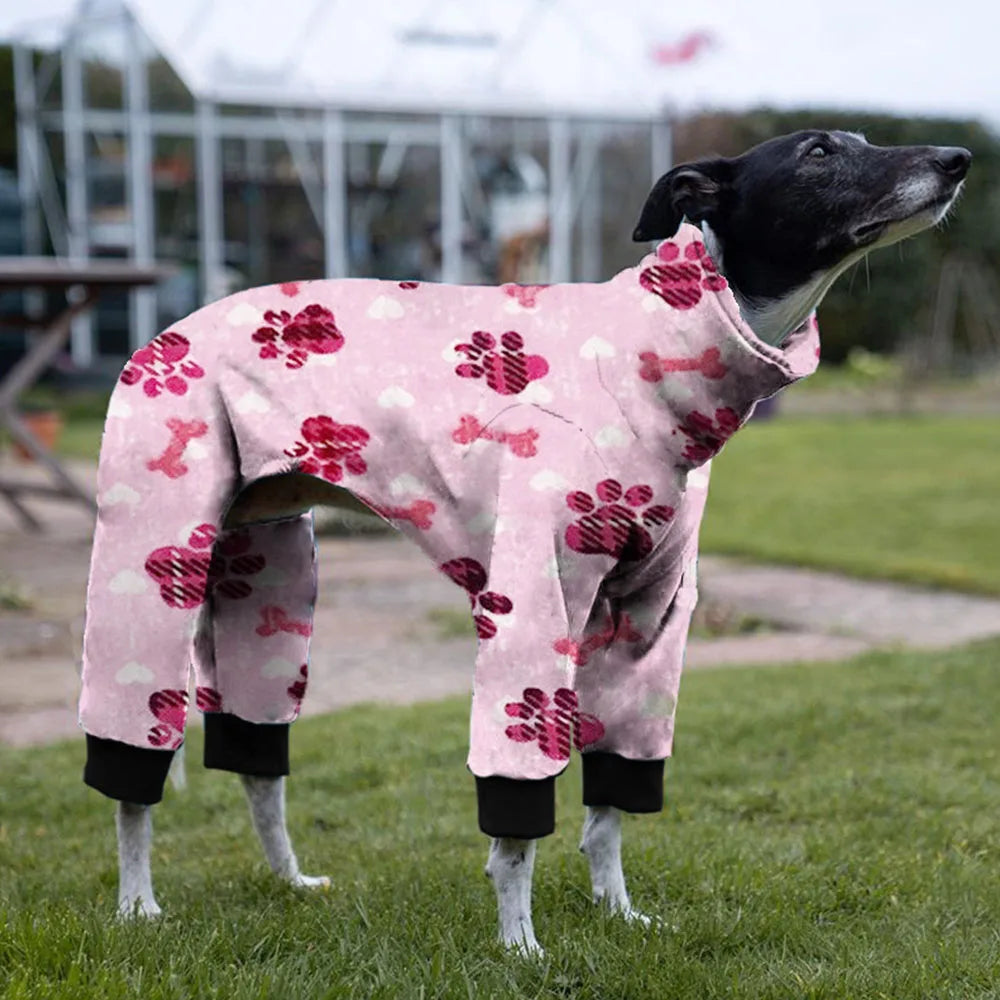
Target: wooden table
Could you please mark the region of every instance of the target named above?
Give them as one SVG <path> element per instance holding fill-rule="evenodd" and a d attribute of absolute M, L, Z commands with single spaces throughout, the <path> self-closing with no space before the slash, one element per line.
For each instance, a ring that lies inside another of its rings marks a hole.
<path fill-rule="evenodd" d="M 0 423 L 50 474 L 56 485 L 45 485 L 0 479 L 0 494 L 15 510 L 27 527 L 38 532 L 44 527 L 23 503 L 22 496 L 31 493 L 79 502 L 92 512 L 96 511 L 95 499 L 69 475 L 52 452 L 44 446 L 24 423 L 17 411 L 18 400 L 38 379 L 69 341 L 72 320 L 93 306 L 103 291 L 129 289 L 155 284 L 168 274 L 163 268 L 136 265 L 126 261 L 99 260 L 74 262 L 52 257 L 0 257 L 0 290 L 24 291 L 30 289 L 63 291 L 79 290 L 56 315 L 42 319 L 19 316 L 0 316 L 0 326 L 38 329 L 41 334 L 7 374 L 0 373 Z"/>

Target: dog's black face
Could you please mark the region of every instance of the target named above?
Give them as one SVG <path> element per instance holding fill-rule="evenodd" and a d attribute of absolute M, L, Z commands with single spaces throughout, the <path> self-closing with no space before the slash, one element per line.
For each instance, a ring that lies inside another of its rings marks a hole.
<path fill-rule="evenodd" d="M 835 274 L 873 248 L 898 241 L 940 221 L 954 199 L 971 163 L 971 154 L 963 148 L 923 146 L 880 147 L 869 144 L 862 136 L 842 131 L 807 130 L 771 139 L 734 158 L 714 158 L 676 167 L 658 181 L 649 196 L 633 236 L 638 241 L 672 237 L 683 218 L 710 228 L 725 276 L 745 302 L 775 301 L 817 280 L 817 275 Z"/>

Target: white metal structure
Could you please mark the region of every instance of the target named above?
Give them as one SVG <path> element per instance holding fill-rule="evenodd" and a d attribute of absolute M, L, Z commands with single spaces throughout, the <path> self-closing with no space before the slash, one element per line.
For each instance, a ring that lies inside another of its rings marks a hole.
<path fill-rule="evenodd" d="M 609 36 L 587 0 L 519 0 L 479 4 L 441 0 L 413 13 L 391 0 L 350 3 L 321 0 L 284 4 L 261 0 L 85 0 L 44 59 L 33 58 L 31 37 L 15 41 L 21 188 L 27 253 L 41 251 L 46 230 L 56 252 L 83 260 L 102 247 L 146 264 L 157 256 L 153 145 L 164 137 L 191 141 L 196 189 L 200 300 L 207 302 L 227 292 L 222 143 L 241 143 L 248 166 L 267 144 L 283 143 L 322 237 L 326 275 L 351 274 L 349 184 L 351 157 L 363 146 L 379 149 L 378 180 L 393 180 L 409 148 L 436 147 L 440 173 L 440 278 L 446 282 L 474 279 L 463 253 L 463 233 L 477 209 L 482 216 L 484 193 L 469 164 L 472 147 L 504 147 L 513 131 L 519 144 L 548 149 L 548 281 L 603 278 L 599 235 L 600 201 L 595 169 L 608 136 L 647 136 L 652 176 L 670 167 L 670 124 L 656 87 L 647 26 L 637 17 Z M 124 204 L 117 218 L 98 218 L 93 204 L 95 145 L 112 137 L 124 177 Z M 129 348 L 140 346 L 158 331 L 155 291 L 134 292 Z M 187 98 L 164 108 L 151 81 L 151 61 L 159 56 L 170 66 Z M 96 100 L 86 93 L 86 67 L 97 64 L 120 76 L 120 101 Z M 73 336 L 73 360 L 87 366 L 96 354 L 91 331 L 80 323 Z M 62 157 L 51 156 L 52 140 L 62 138 Z"/>

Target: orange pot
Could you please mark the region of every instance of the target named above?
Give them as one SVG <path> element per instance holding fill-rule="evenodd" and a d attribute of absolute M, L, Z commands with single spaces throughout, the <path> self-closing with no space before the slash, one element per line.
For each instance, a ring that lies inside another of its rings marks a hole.
<path fill-rule="evenodd" d="M 24 413 L 19 414 L 21 420 L 46 448 L 53 450 L 59 439 L 63 425 L 62 416 L 55 410 Z M 18 458 L 24 461 L 34 461 L 33 456 L 18 441 L 13 441 L 13 451 Z"/>

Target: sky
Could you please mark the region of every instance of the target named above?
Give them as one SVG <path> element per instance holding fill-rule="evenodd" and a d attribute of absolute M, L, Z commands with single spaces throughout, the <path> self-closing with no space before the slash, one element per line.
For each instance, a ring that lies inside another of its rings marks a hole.
<path fill-rule="evenodd" d="M 152 36 L 172 54 L 185 80 L 247 98 L 281 92 L 288 98 L 332 96 L 351 106 L 476 107 L 486 103 L 501 111 L 593 111 L 616 116 L 651 113 L 669 102 L 681 113 L 702 108 L 747 108 L 764 102 L 781 107 L 848 107 L 915 115 L 977 117 L 1000 132 L 1000 4 L 974 0 L 839 0 L 835 3 L 812 0 L 707 0 L 681 5 L 662 0 L 496 0 L 428 0 L 416 5 L 392 0 L 133 0 Z M 68 15 L 77 4 L 71 0 L 0 0 L 0 38 L 9 36 L 30 22 Z M 662 66 L 652 58 L 656 49 L 680 44 L 694 32 L 705 32 L 712 41 L 689 64 Z"/>

